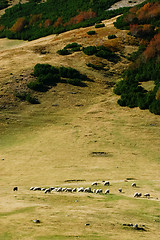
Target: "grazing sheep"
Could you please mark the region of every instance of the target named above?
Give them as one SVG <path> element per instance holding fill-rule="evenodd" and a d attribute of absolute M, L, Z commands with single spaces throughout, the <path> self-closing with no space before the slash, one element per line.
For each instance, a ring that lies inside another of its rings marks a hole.
<path fill-rule="evenodd" d="M 136 182 L 132 183 L 131 187 L 132 185 L 132 187 L 136 187 L 136 183 L 134 183 Z"/>
<path fill-rule="evenodd" d="M 62 188 L 60 187 L 56 189 L 57 192 L 61 192 L 62 190 Z"/>
<path fill-rule="evenodd" d="M 122 188 L 119 188 L 118 192 L 119 190 L 120 194 L 122 192 Z"/>
<path fill-rule="evenodd" d="M 45 195 L 46 193 L 50 193 L 52 191 L 50 190 L 52 189 L 48 188 L 44 191 Z"/>
<path fill-rule="evenodd" d="M 94 190 L 91 192 L 95 193 L 96 191 L 96 189 L 92 189 Z"/>
<path fill-rule="evenodd" d="M 33 191 L 41 191 L 41 188 L 39 187 L 34 187 Z"/>
<path fill-rule="evenodd" d="M 72 192 L 76 192 L 76 188 L 74 188 L 73 187 Z"/>
<path fill-rule="evenodd" d="M 45 191 L 47 189 L 45 188 L 41 188 L 41 191 Z"/>
<path fill-rule="evenodd" d="M 35 187 L 31 187 L 30 190 L 33 190 L 34 188 Z"/>
<path fill-rule="evenodd" d="M 50 187 L 50 189 L 51 191 L 55 189 L 55 187 Z"/>
<path fill-rule="evenodd" d="M 64 188 L 62 188 L 63 193 L 66 189 L 65 186 Z"/>
<path fill-rule="evenodd" d="M 92 188 L 88 187 L 84 189 L 84 192 L 91 193 L 91 189 Z"/>
<path fill-rule="evenodd" d="M 137 191 L 134 195 L 134 197 L 138 197 L 138 194 Z"/>
<path fill-rule="evenodd" d="M 66 188 L 65 192 L 72 192 L 72 188 Z"/>
<path fill-rule="evenodd" d="M 91 186 L 95 186 L 96 185 L 97 187 L 97 182 L 93 182 L 91 185 Z"/>
<path fill-rule="evenodd" d="M 82 187 L 78 188 L 77 187 L 77 192 L 84 192 L 84 188 Z"/>
<path fill-rule="evenodd" d="M 103 192 L 102 189 L 99 189 L 99 193 L 102 193 Z"/>
<path fill-rule="evenodd" d="M 137 193 L 137 191 L 134 195 L 134 197 L 141 197 L 143 195 L 141 193 Z"/>
<path fill-rule="evenodd" d="M 105 189 L 105 194 L 109 194 L 110 190 L 108 188 L 106 191 Z"/>
<path fill-rule="evenodd" d="M 100 190 L 98 188 L 96 191 L 96 194 L 100 193 Z"/>
<path fill-rule="evenodd" d="M 18 187 L 14 187 L 13 190 L 14 191 L 18 191 Z"/>
<path fill-rule="evenodd" d="M 109 186 L 110 184 L 110 182 L 109 181 L 105 181 L 104 184 L 104 186 Z"/>
<path fill-rule="evenodd" d="M 144 197 L 148 197 L 149 199 L 150 195 L 149 193 L 145 193 L 144 196 Z"/>

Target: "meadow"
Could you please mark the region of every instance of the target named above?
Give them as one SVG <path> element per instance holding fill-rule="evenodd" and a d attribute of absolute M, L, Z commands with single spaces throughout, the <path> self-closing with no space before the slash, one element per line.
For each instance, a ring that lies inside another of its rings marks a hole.
<path fill-rule="evenodd" d="M 159 236 L 160 214 L 159 216 L 160 182 L 159 176 L 160 170 L 159 141 L 160 121 L 159 116 L 152 114 L 147 110 L 143 111 L 137 108 L 120 107 L 117 103 L 118 96 L 113 93 L 113 87 L 108 83 L 116 83 L 120 78 L 120 73 L 130 62 L 122 56 L 136 49 L 136 45 L 123 44 L 128 38 L 126 29 L 122 31 L 113 28 L 113 19 L 104 21 L 105 25 L 104 29 L 96 29 L 97 36 L 87 36 L 88 31 L 94 30 L 94 26 L 47 37 L 30 42 L 25 42 L 16 48 L 1 50 L 0 55 L 1 72 L 0 83 L 1 87 L 0 144 L 0 240 L 48 240 L 52 239 L 59 240 L 73 239 L 92 240 L 119 240 L 147 239 L 158 240 Z M 35 93 L 41 103 L 34 105 L 16 100 L 13 94 L 16 88 L 24 87 L 27 73 L 32 71 L 36 63 L 47 63 L 57 66 L 63 65 L 74 67 L 91 78 L 94 82 L 87 82 L 87 87 L 80 87 L 59 83 L 45 93 Z M 76 52 L 68 56 L 58 56 L 57 50 L 72 42 L 78 42 L 85 46 L 99 43 L 110 44 L 107 35 L 116 33 L 117 37 L 112 43 L 112 48 L 116 46 L 121 54 L 121 63 L 111 63 L 106 60 L 102 61 L 111 72 L 99 71 L 88 68 L 86 63 L 98 61 L 92 56 L 87 56 L 82 53 Z M 29 191 L 30 187 L 34 186 L 43 187 L 89 187 L 95 181 L 99 182 L 96 188 L 110 189 L 110 194 L 80 193 L 55 193 L 46 194 L 42 191 Z M 122 224 L 136 224 L 142 229 L 138 230 Z M 133 198 L 134 192 L 142 192 L 142 198 Z M 94 156 L 93 152 L 105 152 L 106 156 Z M 106 187 L 101 182 L 105 180 L 110 181 L 111 185 Z M 47 49 L 48 53 L 44 55 L 39 53 L 42 48 Z M 147 191 L 152 196 L 148 199 L 143 196 Z M 137 184 L 136 188 L 130 187 L 133 182 Z M 18 186 L 18 192 L 13 191 L 14 186 Z M 33 223 L 36 218 L 41 223 Z M 117 190 L 122 187 L 122 194 Z M 5 100 L 7 107 L 3 108 Z M 22 73 L 24 78 L 20 80 Z"/>

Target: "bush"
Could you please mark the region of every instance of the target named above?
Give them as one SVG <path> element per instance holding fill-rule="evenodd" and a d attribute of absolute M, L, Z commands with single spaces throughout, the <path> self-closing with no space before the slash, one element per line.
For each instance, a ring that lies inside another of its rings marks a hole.
<path fill-rule="evenodd" d="M 149 111 L 152 113 L 157 114 L 155 115 L 160 115 L 160 100 L 154 100 L 149 107 Z"/>
<path fill-rule="evenodd" d="M 48 87 L 42 83 L 38 81 L 31 81 L 31 82 L 27 84 L 28 88 L 29 88 L 35 91 L 42 92 L 46 92 L 48 89 Z"/>
<path fill-rule="evenodd" d="M 76 79 L 67 79 L 67 83 L 68 83 L 75 86 L 86 87 L 87 85 L 83 82 L 81 81 L 83 80 L 78 79 L 74 78 Z"/>
<path fill-rule="evenodd" d="M 73 78 L 78 79 L 85 80 L 87 79 L 86 75 L 81 74 L 80 72 L 75 69 L 70 67 L 68 68 L 67 68 L 63 66 L 59 68 L 59 73 L 61 77 L 66 78 L 68 78 L 75 79 Z"/>
<path fill-rule="evenodd" d="M 70 49 L 75 48 L 83 46 L 75 42 L 74 42 L 70 44 L 68 44 L 63 48 L 66 49 Z"/>
<path fill-rule="evenodd" d="M 97 48 L 94 46 L 89 46 L 87 47 L 83 47 L 82 51 L 87 55 L 90 55 L 88 56 L 93 55 L 97 52 Z"/>
<path fill-rule="evenodd" d="M 92 68 L 96 70 L 104 70 L 104 66 L 102 65 L 95 65 L 91 63 L 86 64 L 87 66 Z"/>
<path fill-rule="evenodd" d="M 66 49 L 65 49 L 61 49 L 56 52 L 60 55 L 68 55 L 72 53 L 68 50 Z"/>
<path fill-rule="evenodd" d="M 95 35 L 97 33 L 94 31 L 88 31 L 87 34 L 90 35 Z"/>
<path fill-rule="evenodd" d="M 108 39 L 113 39 L 117 38 L 116 35 L 108 35 Z"/>
<path fill-rule="evenodd" d="M 34 76 L 39 77 L 37 76 L 44 75 L 45 75 L 49 73 L 56 74 L 59 72 L 57 68 L 54 67 L 49 64 L 36 64 L 34 68 Z"/>
<path fill-rule="evenodd" d="M 52 74 L 50 71 L 49 73 L 45 75 L 41 75 L 37 78 L 38 82 L 48 86 L 56 86 L 56 83 L 60 81 L 60 76 L 57 74 Z"/>
<path fill-rule="evenodd" d="M 103 24 L 97 24 L 96 23 L 95 28 L 100 28 L 105 27 L 105 24 L 101 23 Z"/>
<path fill-rule="evenodd" d="M 25 92 L 17 92 L 16 91 L 15 96 L 21 100 L 22 101 L 27 101 L 31 103 L 32 104 L 39 104 L 40 103 L 38 99 L 30 95 L 32 94 Z"/>

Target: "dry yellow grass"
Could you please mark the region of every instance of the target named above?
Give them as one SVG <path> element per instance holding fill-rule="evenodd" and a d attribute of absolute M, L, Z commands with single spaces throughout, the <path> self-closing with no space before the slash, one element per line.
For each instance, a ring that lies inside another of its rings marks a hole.
<path fill-rule="evenodd" d="M 104 77 L 104 73 L 91 70 L 85 64 L 95 59 L 79 53 L 67 56 L 60 56 L 56 54 L 57 50 L 74 41 L 87 46 L 101 41 L 108 42 L 105 32 L 118 35 L 119 42 L 122 46 L 122 50 L 126 54 L 137 47 L 124 46 L 122 42 L 125 37 L 126 31 L 120 31 L 113 28 L 113 19 L 105 22 L 107 27 L 97 30 L 97 37 L 88 37 L 86 32 L 94 28 L 75 30 L 55 36 L 51 36 L 26 43 L 13 49 L 7 49 L 0 52 L 0 62 L 1 70 L 0 83 L 2 91 L 6 94 L 6 101 L 9 101 L 7 96 L 12 96 L 16 85 L 15 79 L 10 77 L 10 72 L 14 76 L 31 71 L 36 63 L 48 63 L 58 66 L 62 65 L 74 67 L 92 78 L 95 82 L 87 82 L 88 87 L 82 88 L 63 84 L 59 84 L 46 93 L 37 95 L 42 104 L 36 106 L 25 103 L 16 103 L 13 97 L 13 102 L 18 107 L 1 110 L 0 123 L 1 134 L 0 139 L 0 193 L 0 240 L 11 239 L 35 240 L 66 239 L 117 240 L 150 239 L 159 240 L 159 200 L 160 196 L 159 185 L 160 181 L 159 176 L 160 171 L 159 162 L 159 140 L 160 118 L 146 110 L 123 108 L 119 107 L 115 101 L 119 98 L 113 94 L 113 88 L 108 88 L 106 81 L 116 82 L 120 75 L 116 74 L 111 77 Z M 93 181 L 99 181 L 98 188 L 107 189 L 102 184 L 103 179 L 111 182 L 110 190 L 111 194 L 107 196 L 103 195 L 79 193 L 57 193 L 45 194 L 41 192 L 28 191 L 31 186 L 49 187 L 53 186 L 84 187 L 90 186 Z M 108 63 L 111 72 L 119 73 L 130 63 L 124 58 L 121 63 L 115 64 Z M 140 231 L 127 227 L 122 227 L 123 222 L 144 225 L 145 231 Z M 132 196 L 136 191 L 144 193 L 148 192 L 152 195 L 150 199 L 136 199 Z M 107 156 L 94 157 L 91 152 L 107 152 Z M 43 56 L 38 52 L 43 46 L 50 52 Z M 134 190 L 130 184 L 135 181 L 138 187 Z M 20 187 L 18 192 L 12 192 L 14 186 Z M 40 219 L 40 224 L 33 223 L 32 219 Z M 118 192 L 119 187 L 123 189 L 123 193 Z M 82 181 L 69 181 L 65 180 L 84 180 Z M 5 99 L 3 95 L 1 102 Z M 86 227 L 86 223 L 91 224 Z"/>

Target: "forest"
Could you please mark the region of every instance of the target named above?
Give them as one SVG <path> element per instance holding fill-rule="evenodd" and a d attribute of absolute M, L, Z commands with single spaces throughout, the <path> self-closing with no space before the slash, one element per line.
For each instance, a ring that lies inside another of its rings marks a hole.
<path fill-rule="evenodd" d="M 132 8 L 126 13 L 117 19 L 115 26 L 121 29 L 128 29 L 130 30 L 129 34 L 140 40 L 139 41 L 139 47 L 138 51 L 130 56 L 130 60 L 133 60 L 133 62 L 129 67 L 123 74 L 123 80 L 117 83 L 116 87 L 114 88 L 114 92 L 118 95 L 122 95 L 118 101 L 119 106 L 139 107 L 141 109 L 149 109 L 152 113 L 160 115 L 160 38 L 159 27 L 160 5 L 160 1 L 147 1 L 147 3 Z M 148 91 L 142 87 L 142 82 L 153 81 L 154 83 L 154 89 L 149 91 Z"/>

